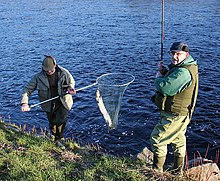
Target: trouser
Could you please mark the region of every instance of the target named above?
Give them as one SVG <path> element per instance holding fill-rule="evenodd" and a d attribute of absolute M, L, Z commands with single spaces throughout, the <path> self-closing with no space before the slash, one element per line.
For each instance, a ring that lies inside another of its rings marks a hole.
<path fill-rule="evenodd" d="M 189 116 L 176 116 L 172 114 L 164 112 L 161 112 L 161 117 L 160 121 L 154 128 L 151 134 L 151 140 L 150 138 L 151 143 L 152 151 L 156 157 L 166 157 L 167 153 L 167 145 L 170 144 L 172 145 L 174 156 L 179 157 L 185 157 L 186 151 L 186 138 L 185 134 L 188 123 L 189 124 L 190 120 Z"/>
<path fill-rule="evenodd" d="M 56 106 L 54 105 L 52 110 L 51 112 L 47 112 L 47 116 L 49 123 L 49 128 L 51 132 L 51 134 L 55 136 L 55 140 L 59 140 L 64 137 L 63 134 L 66 125 L 67 119 L 68 110 L 61 104 L 61 105 Z"/>

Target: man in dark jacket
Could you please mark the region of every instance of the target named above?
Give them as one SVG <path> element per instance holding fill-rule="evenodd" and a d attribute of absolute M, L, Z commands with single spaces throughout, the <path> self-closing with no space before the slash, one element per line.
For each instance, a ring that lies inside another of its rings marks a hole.
<path fill-rule="evenodd" d="M 182 42 L 176 42 L 172 44 L 170 50 L 171 52 L 172 62 L 169 66 L 169 70 L 164 71 L 164 68 L 161 64 L 154 83 L 156 89 L 156 93 L 152 100 L 160 110 L 160 121 L 154 128 L 151 134 L 151 145 L 154 156 L 153 163 L 153 168 L 159 171 L 159 172 L 163 172 L 163 167 L 165 162 L 167 151 L 167 145 L 171 143 L 174 153 L 174 163 L 173 170 L 181 173 L 184 165 L 184 160 L 186 152 L 186 138 L 185 133 L 188 125 L 192 116 L 196 102 L 198 91 L 198 68 L 197 61 L 189 54 L 189 50 L 188 45 Z"/>
<path fill-rule="evenodd" d="M 49 123 L 49 127 L 54 138 L 57 146 L 62 147 L 60 148 L 65 149 L 65 146 L 61 142 L 64 140 L 63 133 L 66 125 L 67 119 L 68 110 L 70 110 L 73 104 L 73 102 L 71 94 L 75 94 L 74 86 L 75 88 L 75 82 L 72 76 L 69 71 L 60 66 L 56 64 L 56 60 L 51 56 L 45 56 L 45 57 L 42 63 L 42 71 L 34 75 L 24 88 L 22 93 L 21 108 L 23 112 L 31 110 L 28 104 L 28 97 L 37 89 L 40 102 L 44 101 L 51 98 L 58 96 L 58 98 L 48 102 L 41 104 L 42 109 L 46 112 Z"/>

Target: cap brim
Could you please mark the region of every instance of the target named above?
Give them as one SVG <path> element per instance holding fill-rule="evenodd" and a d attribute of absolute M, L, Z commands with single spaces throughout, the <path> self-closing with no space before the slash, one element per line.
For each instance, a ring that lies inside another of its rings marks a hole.
<path fill-rule="evenodd" d="M 48 68 L 47 66 L 47 68 L 43 67 L 42 68 L 43 70 L 47 72 L 48 71 L 52 70 L 54 67 L 55 66 L 51 67 Z"/>
<path fill-rule="evenodd" d="M 178 52 L 183 50 L 172 50 L 169 52 Z"/>

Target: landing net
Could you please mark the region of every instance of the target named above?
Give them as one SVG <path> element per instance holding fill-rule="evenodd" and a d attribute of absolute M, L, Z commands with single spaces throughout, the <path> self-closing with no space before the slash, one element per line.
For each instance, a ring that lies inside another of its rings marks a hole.
<path fill-rule="evenodd" d="M 97 78 L 96 82 L 97 82 L 98 86 L 96 94 L 96 99 L 100 110 L 108 126 L 108 130 L 116 129 L 118 124 L 118 116 L 123 95 L 128 85 L 134 81 L 134 76 L 130 74 L 126 73 L 109 73 L 101 76 Z"/>

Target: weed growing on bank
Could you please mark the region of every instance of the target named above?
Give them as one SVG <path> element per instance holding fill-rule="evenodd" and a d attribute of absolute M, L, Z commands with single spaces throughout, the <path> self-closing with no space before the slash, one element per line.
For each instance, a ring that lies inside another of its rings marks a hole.
<path fill-rule="evenodd" d="M 159 180 L 167 181 L 180 180 L 175 178 L 170 174 L 166 173 L 159 175 L 154 172 L 150 168 L 146 167 L 144 163 L 137 159 L 122 157 L 111 156 L 101 152 L 95 146 L 80 147 L 77 143 L 72 140 L 68 140 L 66 143 L 67 147 L 64 151 L 54 145 L 56 144 L 46 137 L 33 135 L 29 133 L 25 133 L 19 128 L 17 126 L 11 125 L 1 122 L 0 125 L 0 180 L 9 180 L 42 181 L 49 181 L 53 180 L 60 181 L 78 180 L 85 181 L 97 180 L 106 181 L 113 181 L 118 180 L 123 181 L 127 180 L 132 181 L 154 181 Z"/>

